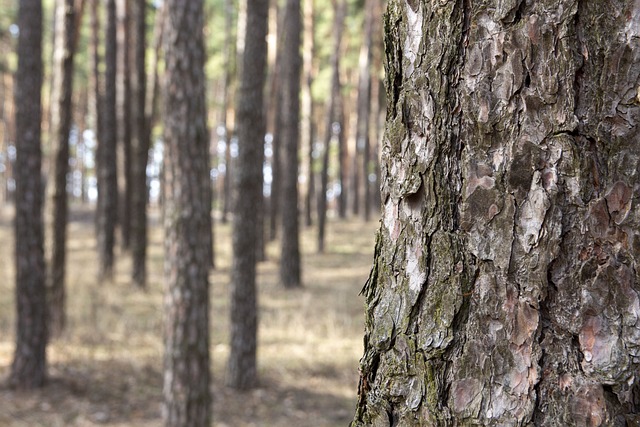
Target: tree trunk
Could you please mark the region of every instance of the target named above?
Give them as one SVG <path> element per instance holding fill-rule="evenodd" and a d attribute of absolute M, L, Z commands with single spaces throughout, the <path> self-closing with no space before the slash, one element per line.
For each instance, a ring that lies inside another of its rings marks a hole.
<path fill-rule="evenodd" d="M 344 145 L 343 126 L 343 122 L 340 75 L 340 55 L 346 5 L 345 0 L 338 0 L 340 4 L 334 4 L 335 17 L 334 24 L 334 49 L 331 56 L 332 79 L 331 80 L 331 93 L 327 103 L 325 138 L 321 176 L 321 186 L 318 198 L 318 252 L 324 252 L 326 230 L 327 202 L 326 198 L 328 187 L 328 176 L 330 149 L 331 142 L 335 134 L 338 138 L 339 152 L 338 161 L 342 163 L 342 151 L 341 144 Z M 340 174 L 342 174 L 342 167 L 339 165 L 339 181 L 342 186 L 343 181 Z M 341 202 L 339 199 L 339 211 L 341 208 Z M 346 217 L 346 206 L 344 213 Z"/>
<path fill-rule="evenodd" d="M 298 158 L 300 103 L 300 81 L 301 61 L 300 50 L 302 26 L 300 0 L 287 0 L 285 15 L 283 52 L 282 75 L 282 127 L 281 138 L 283 153 L 281 216 L 282 220 L 282 247 L 280 263 L 280 278 L 284 288 L 295 288 L 301 286 L 301 274 L 299 240 L 298 184 Z"/>
<path fill-rule="evenodd" d="M 231 118 L 233 106 L 232 96 L 234 79 L 236 70 L 236 53 L 233 28 L 234 0 L 224 0 L 225 36 L 223 49 L 224 53 L 224 82 L 222 106 L 222 123 L 224 130 L 225 152 L 224 163 L 225 167 L 222 194 L 222 223 L 227 223 L 228 219 L 228 215 L 231 210 L 231 184 L 230 165 L 231 161 L 230 146 L 232 131 Z"/>
<path fill-rule="evenodd" d="M 267 110 L 267 131 L 271 133 L 272 137 L 272 150 L 271 167 L 272 177 L 270 189 L 269 204 L 269 240 L 274 241 L 278 235 L 278 225 L 281 218 L 281 207 L 282 157 L 281 153 L 282 149 L 282 87 L 284 80 L 282 74 L 283 58 L 284 33 L 285 29 L 283 23 L 285 13 L 278 6 L 278 0 L 272 0 L 272 10 L 275 9 L 272 13 L 277 16 L 273 21 L 277 22 L 277 27 L 274 31 L 276 35 L 276 46 L 275 61 L 272 68 L 272 73 L 270 77 L 269 88 L 270 92 Z"/>
<path fill-rule="evenodd" d="M 264 87 L 267 50 L 266 40 L 268 17 L 268 0 L 255 0 L 248 3 L 246 33 L 238 108 L 237 124 L 239 151 L 236 173 L 236 192 L 238 196 L 235 203 L 233 230 L 233 262 L 231 274 L 231 346 L 229 360 L 229 385 L 234 388 L 244 390 L 254 387 L 257 382 L 256 355 L 257 327 L 256 280 L 257 245 L 258 233 L 262 233 L 262 217 L 256 209 L 262 202 L 262 190 L 263 180 L 262 169 L 265 126 L 263 93 Z"/>
<path fill-rule="evenodd" d="M 347 172 L 348 154 L 346 138 L 346 133 L 344 105 L 344 100 L 342 94 L 342 87 L 340 83 L 340 58 L 342 54 L 342 43 L 347 6 L 347 0 L 334 0 L 334 11 L 335 15 L 334 26 L 334 53 L 332 62 L 334 73 L 332 88 L 332 96 L 337 96 L 333 118 L 337 132 L 338 150 L 338 180 L 340 191 L 338 198 L 338 216 L 342 219 L 346 218 L 347 206 Z"/>
<path fill-rule="evenodd" d="M 89 97 L 90 108 L 90 112 L 93 117 L 94 132 L 96 144 L 95 153 L 96 162 L 99 163 L 101 156 L 101 151 L 103 135 L 103 117 L 102 113 L 103 109 L 102 102 L 104 92 L 102 82 L 100 71 L 101 56 L 99 47 L 101 42 L 100 36 L 101 32 L 100 9 L 99 11 L 100 0 L 89 0 L 91 9 L 90 14 L 91 42 L 91 47 L 90 60 L 92 93 Z M 96 205 L 96 212 L 95 225 L 96 237 L 100 235 L 99 228 L 100 207 Z M 99 172 L 99 165 L 95 165 L 96 179 Z"/>
<path fill-rule="evenodd" d="M 106 0 L 107 20 L 107 25 L 105 47 L 105 88 L 102 112 L 103 116 L 102 125 L 102 134 L 98 142 L 101 146 L 98 151 L 99 158 L 97 159 L 98 179 L 97 232 L 99 263 L 99 271 L 98 275 L 100 280 L 111 280 L 113 275 L 115 234 L 118 212 L 117 158 L 116 153 L 117 139 L 116 98 L 117 30 L 115 0 Z"/>
<path fill-rule="evenodd" d="M 640 301 L 639 294 L 640 216 L 637 191 L 639 185 L 638 88 L 640 81 L 640 6 L 633 2 L 538 1 L 441 2 L 437 1 L 399 2 L 390 2 L 385 21 L 388 107 L 382 170 L 384 211 L 371 275 L 363 290 L 367 304 L 365 351 L 362 361 L 357 411 L 353 425 L 622 426 L 640 423 Z M 605 19 L 601 10 L 613 11 Z"/>
<path fill-rule="evenodd" d="M 303 119 L 301 128 L 302 148 L 306 148 L 307 156 L 306 169 L 305 216 L 305 225 L 310 227 L 313 223 L 312 213 L 313 207 L 313 202 L 315 190 L 314 175 L 313 147 L 315 134 L 314 123 L 314 105 L 312 93 L 312 89 L 314 77 L 314 68 L 315 46 L 314 37 L 315 21 L 314 0 L 305 0 L 303 5 L 304 9 L 303 70 L 302 107 L 302 117 Z"/>
<path fill-rule="evenodd" d="M 49 332 L 52 337 L 59 336 L 65 325 L 65 280 L 68 203 L 67 185 L 69 172 L 69 159 L 70 155 L 69 140 L 72 117 L 72 98 L 75 39 L 76 12 L 73 0 L 57 0 L 55 10 L 54 59 L 51 106 L 53 183 L 49 187 L 49 215 L 51 246 L 48 281 L 48 304 Z"/>
<path fill-rule="evenodd" d="M 203 25 L 203 0 L 167 0 L 164 42 L 165 50 L 164 120 L 165 164 L 165 196 L 163 201 L 165 234 L 165 317 L 164 342 L 165 347 L 164 374 L 164 412 L 166 426 L 209 426 L 211 422 L 209 335 L 209 291 L 208 272 L 210 263 L 207 233 L 211 230 L 208 146 L 209 137 L 206 126 Z"/>
<path fill-rule="evenodd" d="M 16 187 L 15 235 L 16 289 L 15 295 L 17 319 L 16 344 L 9 380 L 11 386 L 21 389 L 30 389 L 43 386 L 46 378 L 46 346 L 47 342 L 45 268 L 43 241 L 43 200 L 41 138 L 41 92 L 43 75 L 42 52 L 42 5 L 40 0 L 22 0 L 19 5 L 18 20 L 20 31 L 17 48 L 18 62 L 15 85 L 16 159 L 15 177 Z"/>
<path fill-rule="evenodd" d="M 374 2 L 378 0 L 368 0 L 365 3 L 364 15 L 365 14 L 364 42 L 361 48 L 359 62 L 359 74 L 357 106 L 356 153 L 360 152 L 360 162 L 355 163 L 355 169 L 361 168 L 362 172 L 363 208 L 363 216 L 366 221 L 370 220 L 371 206 L 371 186 L 369 180 L 370 146 L 371 102 L 372 70 L 371 66 L 373 51 L 372 47 L 373 41 L 373 29 L 375 16 L 374 15 L 375 9 Z M 354 195 L 355 200 L 359 199 Z"/>
<path fill-rule="evenodd" d="M 147 177 L 146 169 L 147 169 L 150 141 L 146 127 L 146 76 L 145 61 L 146 39 L 146 0 L 132 0 L 132 21 L 131 34 L 134 55 L 131 61 L 134 74 L 131 80 L 132 107 L 130 116 L 132 132 L 131 144 L 132 160 L 131 211 L 130 215 L 131 235 L 132 275 L 133 283 L 138 287 L 143 289 L 146 285 L 147 209 L 148 194 Z"/>
<path fill-rule="evenodd" d="M 131 29 L 131 0 L 116 0 L 117 18 L 117 62 L 116 66 L 117 76 L 116 83 L 117 105 L 117 150 L 119 197 L 119 211 L 118 220 L 122 250 L 129 250 L 131 246 L 132 224 L 132 199 L 134 195 L 133 183 L 132 128 L 132 100 L 131 77 L 133 61 L 130 46 L 132 46 Z"/>

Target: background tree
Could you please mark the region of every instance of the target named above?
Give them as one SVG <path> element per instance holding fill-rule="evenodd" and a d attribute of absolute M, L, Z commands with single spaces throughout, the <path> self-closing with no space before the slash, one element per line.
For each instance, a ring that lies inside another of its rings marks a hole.
<path fill-rule="evenodd" d="M 132 277 L 135 284 L 139 287 L 145 287 L 146 281 L 147 216 L 146 210 L 148 197 L 147 171 L 150 143 L 146 126 L 146 70 L 145 66 L 146 38 L 146 0 L 132 0 L 132 35 L 134 56 L 132 62 L 134 73 L 131 83 L 132 101 L 131 117 L 130 115 L 132 134 L 132 161 L 131 234 L 131 244 L 133 263 Z"/>
<path fill-rule="evenodd" d="M 97 163 L 98 171 L 97 233 L 99 261 L 99 276 L 100 280 L 112 278 L 114 262 L 115 228 L 117 223 L 118 210 L 117 161 L 116 151 L 117 139 L 116 88 L 117 40 L 117 24 L 115 0 L 106 0 L 107 22 L 105 45 L 105 88 L 102 111 L 103 116 L 101 134 L 98 141 L 99 146 Z"/>
<path fill-rule="evenodd" d="M 131 243 L 132 200 L 134 196 L 133 189 L 133 176 L 132 134 L 132 104 L 131 81 L 133 56 L 131 52 L 131 13 L 131 0 L 116 0 L 117 37 L 116 72 L 116 99 L 117 107 L 116 111 L 117 129 L 117 165 L 119 192 L 118 211 L 119 209 L 118 221 L 122 250 L 129 250 Z"/>
<path fill-rule="evenodd" d="M 627 2 L 542 1 L 538 2 L 405 2 L 391 1 L 385 20 L 388 107 L 382 175 L 384 210 L 373 269 L 364 290 L 367 303 L 366 333 L 355 425 L 630 425 L 638 422 L 640 323 L 638 314 L 640 283 L 638 274 L 640 213 L 635 192 L 640 182 L 638 152 L 640 50 L 637 6 Z M 603 19 L 602 8 L 616 12 Z"/>
<path fill-rule="evenodd" d="M 9 381 L 11 386 L 21 389 L 29 389 L 42 386 L 46 378 L 46 347 L 47 343 L 45 269 L 43 241 L 43 197 L 41 139 L 41 92 L 43 75 L 42 52 L 42 4 L 40 0 L 20 0 L 17 22 L 20 30 L 17 49 L 18 59 L 15 88 L 16 156 L 15 180 L 16 184 L 15 205 L 16 310 L 17 314 L 16 345 Z"/>
<path fill-rule="evenodd" d="M 210 264 L 209 240 L 205 237 L 211 231 L 208 140 L 206 121 L 203 28 L 204 13 L 202 0 L 186 2 L 179 0 L 168 0 L 165 4 L 167 16 L 164 37 L 165 64 L 164 105 L 165 180 L 164 215 L 165 237 L 165 340 L 164 411 L 166 426 L 207 426 L 211 424 L 211 408 L 209 359 L 209 295 L 208 268 Z"/>
<path fill-rule="evenodd" d="M 342 195 L 344 179 L 342 164 L 344 152 L 344 126 L 340 74 L 340 61 L 346 4 L 344 0 L 335 0 L 334 5 L 334 43 L 330 61 L 331 65 L 331 72 L 330 95 L 327 101 L 326 122 L 324 140 L 324 148 L 321 175 L 321 184 L 318 199 L 318 252 L 323 252 L 325 243 L 327 207 L 327 194 L 329 179 L 330 146 L 334 135 L 338 137 L 339 153 L 338 160 L 339 162 L 339 181 Z M 345 199 L 341 198 L 338 203 L 342 219 L 346 214 L 346 208 Z"/>
<path fill-rule="evenodd" d="M 236 190 L 237 198 L 235 204 L 233 234 L 233 262 L 231 274 L 231 342 L 229 360 L 229 384 L 235 389 L 247 389 L 256 385 L 257 379 L 256 359 L 257 331 L 256 274 L 257 252 L 256 242 L 262 230 L 262 216 L 256 212 L 256 206 L 261 206 L 263 181 L 262 173 L 265 121 L 263 108 L 264 102 L 263 97 L 267 51 L 266 41 L 269 5 L 268 0 L 249 0 L 247 10 L 247 22 L 240 91 L 239 95 L 237 124 L 239 151 L 236 173 Z"/>
<path fill-rule="evenodd" d="M 57 0 L 55 6 L 54 59 L 52 77 L 51 121 L 53 182 L 49 187 L 49 219 L 51 228 L 50 239 L 51 251 L 49 265 L 48 288 L 49 331 L 52 337 L 59 335 L 65 327 L 65 280 L 68 203 L 68 194 L 67 190 L 70 154 L 69 141 L 72 118 L 72 97 L 75 45 L 77 40 L 76 34 L 76 7 L 73 0 Z"/>
<path fill-rule="evenodd" d="M 284 22 L 283 61 L 282 66 L 282 119 L 281 140 L 283 149 L 282 188 L 282 249 L 280 263 L 280 276 L 284 287 L 293 288 L 301 286 L 301 274 L 299 240 L 298 184 L 298 154 L 299 138 L 301 55 L 300 50 L 302 29 L 300 0 L 287 0 Z"/>

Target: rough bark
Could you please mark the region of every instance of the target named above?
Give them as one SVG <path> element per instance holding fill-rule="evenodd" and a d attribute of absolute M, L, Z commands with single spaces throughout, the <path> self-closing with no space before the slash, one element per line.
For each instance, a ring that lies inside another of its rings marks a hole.
<path fill-rule="evenodd" d="M 46 379 L 46 348 L 47 342 L 45 268 L 43 241 L 43 198 L 41 138 L 41 92 L 43 75 L 42 52 L 42 5 L 40 0 L 21 0 L 17 19 L 20 30 L 17 49 L 18 65 L 15 82 L 16 162 L 14 174 L 16 184 L 15 241 L 16 287 L 15 295 L 17 319 L 16 326 L 16 346 L 8 385 L 21 389 L 30 389 L 42 386 Z"/>
<path fill-rule="evenodd" d="M 207 235 L 211 229 L 208 148 L 209 137 L 206 126 L 203 25 L 203 1 L 167 0 L 165 4 L 166 16 L 164 39 L 165 65 L 164 103 L 165 183 L 164 212 L 165 248 L 164 409 L 165 424 L 172 427 L 209 426 L 211 422 L 209 335 L 209 292 L 208 273 L 210 262 Z"/>
<path fill-rule="evenodd" d="M 147 214 L 146 210 L 148 198 L 147 173 L 146 173 L 150 143 L 146 126 L 146 76 L 145 61 L 146 39 L 146 0 L 132 0 L 132 27 L 131 36 L 134 54 L 131 62 L 133 73 L 131 81 L 132 107 L 130 116 L 132 132 L 131 136 L 132 172 L 130 225 L 131 233 L 132 276 L 133 283 L 138 287 L 143 289 L 146 285 Z"/>
<path fill-rule="evenodd" d="M 256 278 L 257 249 L 256 242 L 262 230 L 262 216 L 256 212 L 256 206 L 262 204 L 262 169 L 265 126 L 263 93 L 264 87 L 267 50 L 266 42 L 268 15 L 268 0 L 251 0 L 248 2 L 245 44 L 237 114 L 237 124 L 239 151 L 236 173 L 236 192 L 238 196 L 235 203 L 233 230 L 233 263 L 231 273 L 231 339 L 228 382 L 231 387 L 244 390 L 254 387 L 257 382 L 256 356 L 257 326 Z"/>
<path fill-rule="evenodd" d="M 49 330 L 51 337 L 57 336 L 63 331 L 65 324 L 65 288 L 66 242 L 68 207 L 67 183 L 69 172 L 69 159 L 70 155 L 69 140 L 72 117 L 72 97 L 75 42 L 75 31 L 76 12 L 73 0 L 57 0 L 55 10 L 56 30 L 54 36 L 54 55 L 51 109 L 52 155 L 53 183 L 49 187 L 48 221 L 50 228 L 51 245 L 47 279 Z"/>
<path fill-rule="evenodd" d="M 105 45 L 105 57 L 104 98 L 102 104 L 102 134 L 98 141 L 100 145 L 97 162 L 98 174 L 97 233 L 99 264 L 98 276 L 100 280 L 112 280 L 114 261 L 115 231 L 117 221 L 118 209 L 117 160 L 116 151 L 117 141 L 116 86 L 117 42 L 117 26 L 115 0 L 106 0 L 107 22 Z"/>
<path fill-rule="evenodd" d="M 363 290 L 367 301 L 366 332 L 357 410 L 353 425 L 620 426 L 640 423 L 640 287 L 637 261 L 640 254 L 639 163 L 640 4 L 636 2 L 533 1 L 438 2 L 440 1 L 391 1 L 385 22 L 388 107 L 382 167 L 383 214 L 372 273 Z"/>
<path fill-rule="evenodd" d="M 302 26 L 301 9 L 300 0 L 287 0 L 285 13 L 282 72 L 282 121 L 281 138 L 283 153 L 281 216 L 282 224 L 282 247 L 280 263 L 280 278 L 284 288 L 295 288 L 301 286 L 301 269 L 299 242 L 298 181 L 298 158 L 299 136 L 301 57 L 300 53 Z"/>

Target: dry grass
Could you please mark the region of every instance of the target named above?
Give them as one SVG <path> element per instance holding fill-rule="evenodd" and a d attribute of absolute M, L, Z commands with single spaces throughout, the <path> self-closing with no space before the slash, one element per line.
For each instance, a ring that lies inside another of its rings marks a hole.
<path fill-rule="evenodd" d="M 214 426 L 242 427 L 247 426 L 345 426 L 353 415 L 357 382 L 357 364 L 362 352 L 363 302 L 358 293 L 365 281 L 371 264 L 376 223 L 349 222 L 331 222 L 326 254 L 315 254 L 315 235 L 313 230 L 305 230 L 302 236 L 304 289 L 287 292 L 278 285 L 278 245 L 272 242 L 267 248 L 269 261 L 259 267 L 259 388 L 246 393 L 237 393 L 224 386 L 225 365 L 228 354 L 228 291 L 230 225 L 218 225 L 216 229 L 217 269 L 211 273 L 212 294 L 211 301 Z M 48 346 L 50 382 L 43 390 L 33 393 L 18 393 L 0 388 L 0 426 L 161 426 L 162 348 L 161 332 L 162 312 L 162 234 L 155 221 L 151 231 L 149 287 L 147 293 L 133 289 L 128 278 L 130 264 L 126 256 L 119 256 L 115 283 L 99 286 L 96 282 L 95 246 L 90 212 L 76 210 L 69 231 L 68 328 L 64 336 Z M 14 344 L 14 299 L 13 237 L 10 211 L 0 209 L 0 380 L 8 375 Z"/>

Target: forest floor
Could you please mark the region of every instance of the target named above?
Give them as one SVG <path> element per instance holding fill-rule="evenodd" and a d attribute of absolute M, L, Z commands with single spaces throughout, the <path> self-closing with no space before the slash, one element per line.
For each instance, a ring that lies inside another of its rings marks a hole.
<path fill-rule="evenodd" d="M 278 244 L 274 241 L 267 246 L 268 261 L 259 266 L 259 388 L 240 394 L 225 386 L 225 366 L 228 355 L 229 317 L 230 224 L 216 224 L 216 268 L 211 274 L 211 345 L 215 427 L 269 426 L 314 427 L 346 426 L 353 416 L 358 380 L 358 361 L 362 354 L 364 304 L 359 292 L 366 281 L 372 260 L 377 223 L 352 220 L 342 221 L 329 221 L 326 252 L 318 255 L 315 250 L 315 228 L 304 229 L 301 238 L 303 253 L 303 289 L 286 291 L 278 283 Z M 0 207 L 0 426 L 160 426 L 162 394 L 162 231 L 158 225 L 157 212 L 151 214 L 148 290 L 140 291 L 131 286 L 129 256 L 119 253 L 114 282 L 99 285 L 96 280 L 97 269 L 92 214 L 87 208 L 73 207 L 69 229 L 68 306 L 67 330 L 48 346 L 49 380 L 44 389 L 31 393 L 10 391 L 3 384 L 9 372 L 14 346 L 15 329 L 13 232 L 11 210 Z"/>

